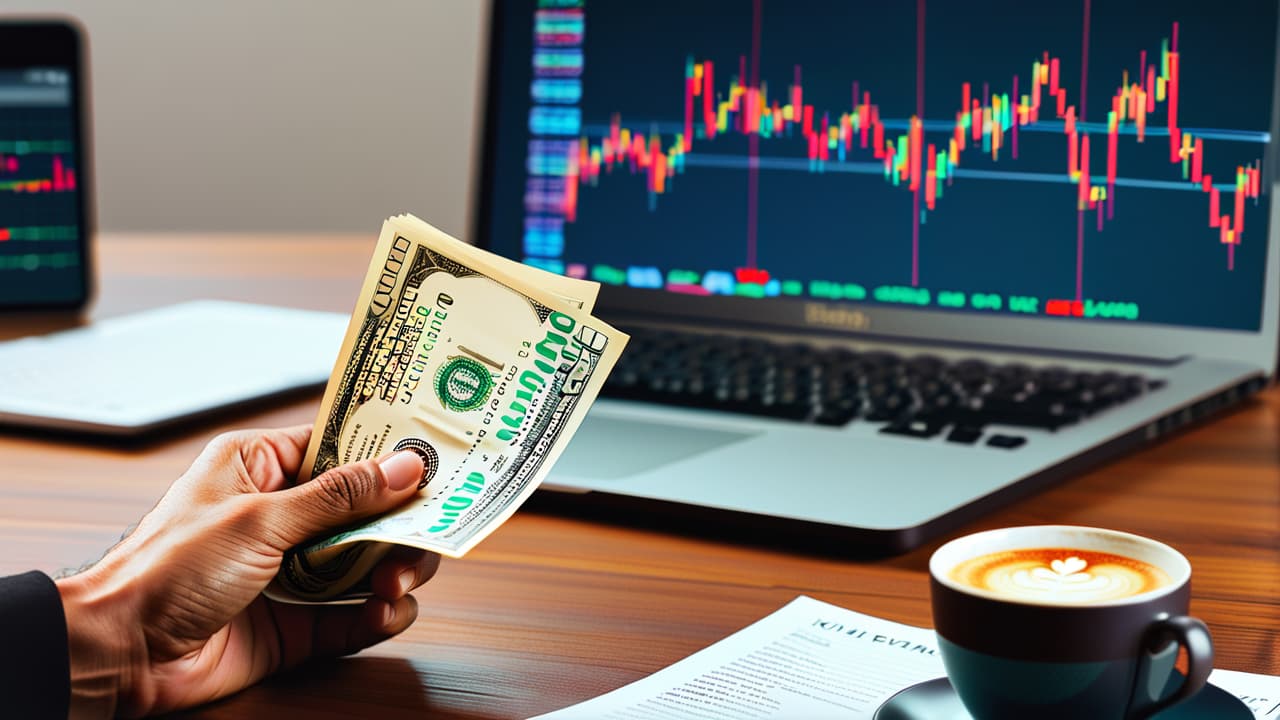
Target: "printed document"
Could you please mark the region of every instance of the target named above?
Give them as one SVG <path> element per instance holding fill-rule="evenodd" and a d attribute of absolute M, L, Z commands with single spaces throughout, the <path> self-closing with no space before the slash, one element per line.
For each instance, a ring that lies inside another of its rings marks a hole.
<path fill-rule="evenodd" d="M 1212 672 L 1209 678 L 1209 682 L 1238 697 L 1248 706 L 1258 720 L 1280 720 L 1280 677 L 1217 669 Z"/>
<path fill-rule="evenodd" d="M 891 622 L 801 596 L 774 613 L 679 662 L 634 683 L 579 704 L 531 720 L 747 720 L 805 718 L 809 720 L 870 720 L 884 700 L 914 684 L 945 675 L 933 630 Z M 1280 678 L 1215 669 L 1209 681 L 1242 698 L 1259 720 L 1280 720 Z"/>

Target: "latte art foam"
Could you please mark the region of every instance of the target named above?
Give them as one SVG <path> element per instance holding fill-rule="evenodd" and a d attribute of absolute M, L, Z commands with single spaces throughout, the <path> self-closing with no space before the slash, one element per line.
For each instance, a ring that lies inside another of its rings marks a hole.
<path fill-rule="evenodd" d="M 973 558 L 960 563 L 949 573 L 953 580 L 966 586 L 995 593 L 1003 599 L 1057 603 L 1084 604 L 1110 601 L 1135 596 L 1170 584 L 1170 577 L 1160 568 L 1136 559 L 1114 554 L 1065 548 L 1039 548 L 1002 551 Z"/>

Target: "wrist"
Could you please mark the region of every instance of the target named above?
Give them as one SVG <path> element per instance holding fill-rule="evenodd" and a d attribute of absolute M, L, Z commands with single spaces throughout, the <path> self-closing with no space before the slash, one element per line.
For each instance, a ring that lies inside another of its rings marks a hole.
<path fill-rule="evenodd" d="M 70 701 L 70 715 L 71 719 L 114 717 L 123 705 L 138 674 L 134 669 L 141 666 L 141 628 L 130 619 L 128 591 L 104 581 L 92 570 L 55 581 L 61 596 L 67 625 L 71 696 Z"/>

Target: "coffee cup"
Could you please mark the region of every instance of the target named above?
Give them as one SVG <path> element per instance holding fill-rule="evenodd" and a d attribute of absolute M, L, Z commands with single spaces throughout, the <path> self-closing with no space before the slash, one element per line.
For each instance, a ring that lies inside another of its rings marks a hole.
<path fill-rule="evenodd" d="M 1213 664 L 1212 640 L 1204 623 L 1188 615 L 1191 567 L 1184 555 L 1165 544 L 1133 534 L 1096 528 L 1065 526 L 1027 526 L 981 532 L 952 540 L 938 549 L 930 559 L 932 613 L 941 654 L 952 687 L 975 720 L 1056 719 L 1141 720 L 1193 696 L 1204 686 Z M 1184 677 L 1176 667 L 1181 650 L 1185 650 L 1187 671 Z"/>

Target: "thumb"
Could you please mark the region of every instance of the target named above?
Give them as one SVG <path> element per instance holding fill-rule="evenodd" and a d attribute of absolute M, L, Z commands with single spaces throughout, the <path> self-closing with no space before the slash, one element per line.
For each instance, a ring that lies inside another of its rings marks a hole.
<path fill-rule="evenodd" d="M 424 471 L 423 460 L 413 451 L 402 451 L 374 461 L 369 460 L 337 467 L 297 487 L 264 495 L 269 500 L 275 528 L 286 549 L 364 519 L 393 509 L 414 496 Z"/>

